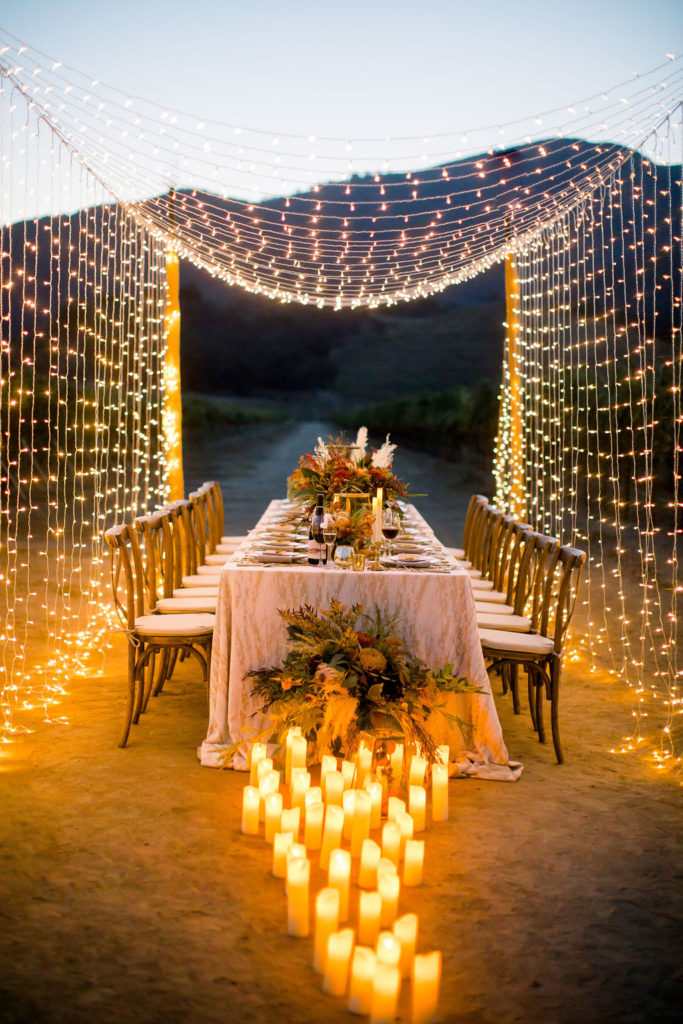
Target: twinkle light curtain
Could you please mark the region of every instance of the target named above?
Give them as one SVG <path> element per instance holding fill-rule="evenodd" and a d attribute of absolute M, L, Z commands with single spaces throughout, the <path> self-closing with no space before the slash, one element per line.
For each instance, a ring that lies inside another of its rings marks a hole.
<path fill-rule="evenodd" d="M 674 756 L 673 717 L 679 711 L 675 644 L 679 515 L 681 223 L 680 196 L 682 61 L 671 56 L 651 71 L 573 105 L 516 122 L 421 137 L 348 139 L 286 134 L 204 119 L 131 96 L 25 46 L 8 35 L 0 49 L 3 103 L 34 126 L 23 140 L 3 128 L 3 146 L 14 146 L 7 177 L 13 191 L 12 220 L 17 221 L 16 191 L 25 188 L 29 235 L 33 209 L 54 219 L 65 207 L 92 221 L 77 240 L 91 255 L 74 264 L 72 284 L 102 309 L 89 336 L 84 325 L 79 344 L 111 336 L 111 349 L 94 371 L 114 380 L 123 344 L 117 302 L 131 310 L 126 344 L 144 364 L 153 402 L 128 423 L 96 472 L 80 472 L 84 480 L 105 473 L 104 486 L 95 488 L 86 534 L 94 538 L 107 515 L 154 502 L 164 489 L 162 468 L 149 462 L 158 440 L 158 402 L 162 400 L 163 249 L 168 247 L 225 282 L 278 300 L 332 308 L 391 305 L 438 292 L 513 258 L 519 278 L 520 339 L 515 355 L 524 444 L 509 447 L 511 382 L 504 378 L 495 466 L 499 503 L 509 505 L 511 473 L 524 479 L 526 517 L 540 528 L 590 550 L 590 582 L 586 607 L 590 657 L 595 661 L 606 644 L 612 670 L 638 690 L 633 746 L 650 730 L 642 727 L 651 712 L 660 764 Z M 74 367 L 80 367 L 85 392 L 87 360 L 69 352 L 70 364 L 60 364 L 70 332 L 63 327 L 53 354 L 61 387 L 75 388 Z M 79 452 L 73 418 L 63 446 L 66 463 Z M 119 387 L 136 397 L 143 384 L 139 365 Z M 52 227 L 60 267 L 74 243 Z M 83 398 L 83 408 L 100 424 L 100 400 Z M 23 514 L 23 498 L 5 519 L 14 531 Z M 64 178 L 58 194 L 50 191 L 54 160 Z M 109 236 L 118 254 L 101 277 Z M 40 333 L 18 326 L 25 350 Z M 110 474 L 124 483 L 120 498 L 108 492 Z M 144 258 L 126 261 L 132 244 Z M 642 597 L 634 609 L 629 595 L 635 587 Z M 106 298 L 117 280 L 118 299 Z M 510 466 L 511 449 L 522 465 Z"/>
<path fill-rule="evenodd" d="M 0 82 L 0 612 L 2 655 L 0 666 L 1 736 L 6 743 L 33 718 L 22 713 L 41 708 L 46 718 L 59 718 L 60 695 L 78 670 L 96 674 L 101 665 L 97 657 L 112 622 L 110 590 L 101 542 L 103 530 L 124 516 L 157 504 L 164 495 L 164 463 L 159 430 L 165 274 L 164 250 L 94 178 L 5 77 Z M 35 215 L 42 166 L 49 167 L 48 195 L 41 188 L 42 215 Z"/>

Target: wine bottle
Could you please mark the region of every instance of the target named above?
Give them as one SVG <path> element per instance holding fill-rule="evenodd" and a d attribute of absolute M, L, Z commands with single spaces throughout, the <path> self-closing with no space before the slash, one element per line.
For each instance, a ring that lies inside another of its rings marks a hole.
<path fill-rule="evenodd" d="M 310 525 L 309 529 L 308 550 L 308 563 L 312 565 L 326 564 L 327 558 L 326 547 L 323 542 L 324 502 L 324 494 L 318 494 L 316 505 Z"/>

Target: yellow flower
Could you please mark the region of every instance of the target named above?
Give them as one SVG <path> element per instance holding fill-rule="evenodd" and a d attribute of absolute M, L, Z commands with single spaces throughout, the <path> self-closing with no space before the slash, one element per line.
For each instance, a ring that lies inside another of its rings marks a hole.
<path fill-rule="evenodd" d="M 383 672 L 387 664 L 386 659 L 382 652 L 373 647 L 365 647 L 361 649 L 359 657 L 362 667 L 366 672 L 377 673 Z"/>

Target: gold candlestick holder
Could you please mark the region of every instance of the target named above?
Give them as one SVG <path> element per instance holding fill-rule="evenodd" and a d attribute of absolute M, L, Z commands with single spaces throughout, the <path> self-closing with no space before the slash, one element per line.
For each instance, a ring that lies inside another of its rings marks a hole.
<path fill-rule="evenodd" d="M 382 571 L 383 567 L 380 561 L 380 555 L 382 546 L 381 543 L 373 542 L 370 549 L 370 560 L 366 563 L 366 568 L 373 571 Z"/>

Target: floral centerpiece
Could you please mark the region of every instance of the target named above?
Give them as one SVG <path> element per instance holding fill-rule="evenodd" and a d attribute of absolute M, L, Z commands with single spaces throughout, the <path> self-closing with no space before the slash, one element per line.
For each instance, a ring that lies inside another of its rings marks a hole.
<path fill-rule="evenodd" d="M 313 453 L 306 453 L 300 457 L 298 466 L 288 479 L 288 494 L 291 498 L 304 500 L 312 507 L 318 494 L 322 492 L 330 503 L 336 495 L 374 495 L 378 488 L 383 488 L 385 501 L 392 503 L 406 493 L 406 485 L 393 473 L 392 464 L 396 445 L 389 442 L 389 434 L 380 449 L 367 448 L 367 429 L 361 426 L 354 444 L 347 441 L 343 434 L 337 437 L 327 439 L 327 443 L 319 437 Z"/>
<path fill-rule="evenodd" d="M 252 680 L 252 692 L 260 700 L 260 711 L 268 715 L 271 723 L 261 736 L 282 743 L 289 729 L 298 726 L 313 746 L 318 758 L 327 752 L 351 756 L 358 746 L 361 734 L 381 730 L 385 738 L 405 743 L 408 750 L 421 749 L 430 764 L 435 760 L 436 744 L 427 726 L 430 714 L 441 713 L 451 727 L 457 724 L 463 731 L 472 727 L 447 711 L 447 693 L 482 692 L 454 673 L 452 664 L 433 672 L 411 652 L 396 631 L 396 619 L 377 608 L 372 616 L 365 614 L 362 604 L 349 607 L 333 600 L 328 610 L 318 611 L 306 605 L 296 610 L 279 611 L 287 627 L 288 651 L 281 666 L 257 669 L 245 677 Z"/>

